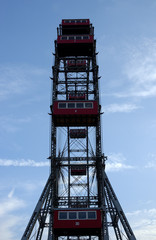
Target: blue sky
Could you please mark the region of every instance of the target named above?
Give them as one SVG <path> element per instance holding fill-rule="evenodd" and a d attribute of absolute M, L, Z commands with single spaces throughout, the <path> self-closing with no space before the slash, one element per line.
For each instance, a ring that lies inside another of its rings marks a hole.
<path fill-rule="evenodd" d="M 0 164 L 0 239 L 11 240 L 20 239 L 41 193 L 49 174 L 49 163 L 47 159 L 49 155 L 50 131 L 50 118 L 48 114 L 51 94 L 51 83 L 49 79 L 54 59 L 52 52 L 54 52 L 54 41 L 56 37 L 56 29 L 63 18 L 90 18 L 95 28 L 95 37 L 97 41 L 97 59 L 99 67 L 101 103 L 104 113 L 102 117 L 102 139 L 103 151 L 108 157 L 106 168 L 108 176 L 138 240 L 156 240 L 156 193 L 155 189 L 156 175 L 156 112 L 155 108 L 156 92 L 156 30 L 155 26 L 156 18 L 156 0 L 81 0 L 77 1 L 49 0 L 45 1 L 41 0 L 1 0 L 0 17 L 0 43 Z"/>

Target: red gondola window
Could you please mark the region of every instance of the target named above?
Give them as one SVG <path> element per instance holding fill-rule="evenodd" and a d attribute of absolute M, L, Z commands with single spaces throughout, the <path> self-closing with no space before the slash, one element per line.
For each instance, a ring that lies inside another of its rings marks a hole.
<path fill-rule="evenodd" d="M 75 108 L 75 103 L 68 103 L 68 108 Z"/>
<path fill-rule="evenodd" d="M 74 36 L 72 36 L 70 37 L 69 35 L 69 40 L 74 40 Z"/>
<path fill-rule="evenodd" d="M 83 103 L 76 103 L 76 108 L 83 108 Z"/>
<path fill-rule="evenodd" d="M 87 23 L 88 22 L 87 18 L 85 21 L 85 19 L 83 20 L 64 20 L 64 23 Z"/>
<path fill-rule="evenodd" d="M 83 36 L 83 39 L 89 39 L 89 36 Z"/>
<path fill-rule="evenodd" d="M 66 103 L 59 103 L 59 104 L 58 108 L 62 109 L 63 107 L 63 109 L 66 108 Z"/>
<path fill-rule="evenodd" d="M 81 36 L 76 36 L 76 40 L 81 40 Z"/>
<path fill-rule="evenodd" d="M 96 220 L 97 218 L 96 211 L 59 211 L 58 215 L 58 219 L 61 220 L 88 220 L 86 219 L 91 220 Z"/>
<path fill-rule="evenodd" d="M 69 220 L 73 220 L 77 219 L 77 212 L 69 212 Z"/>
<path fill-rule="evenodd" d="M 89 103 L 86 102 L 85 104 L 85 108 L 93 108 L 93 103 L 89 102 Z"/>
<path fill-rule="evenodd" d="M 86 219 L 86 212 L 78 212 L 78 218 L 81 219 Z"/>
<path fill-rule="evenodd" d="M 61 37 L 61 40 L 67 40 L 67 37 Z"/>
<path fill-rule="evenodd" d="M 87 40 L 91 38 L 87 35 L 88 36 L 61 36 L 60 39 L 63 40 L 75 40 L 73 39 L 78 40 Z"/>
<path fill-rule="evenodd" d="M 96 212 L 94 211 L 92 212 L 88 212 L 88 219 L 96 219 Z"/>
<path fill-rule="evenodd" d="M 67 220 L 67 212 L 63 211 L 65 212 L 59 212 L 59 218 L 58 216 L 59 220 Z"/>
<path fill-rule="evenodd" d="M 85 108 L 89 109 L 87 108 L 93 108 L 93 103 L 91 102 L 84 102 L 86 103 L 80 102 L 75 102 L 77 103 L 73 102 L 68 102 L 67 104 L 65 103 L 60 103 L 60 101 L 58 104 L 58 108 L 61 109 L 69 108 L 70 109 L 74 109 L 81 108 L 81 109 Z"/>

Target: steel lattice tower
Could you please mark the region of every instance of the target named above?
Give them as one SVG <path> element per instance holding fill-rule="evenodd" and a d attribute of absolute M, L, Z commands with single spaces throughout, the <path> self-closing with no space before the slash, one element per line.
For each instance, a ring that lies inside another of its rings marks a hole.
<path fill-rule="evenodd" d="M 52 90 L 51 121 L 51 156 L 49 157 L 51 165 L 51 173 L 30 220 L 26 229 L 21 240 L 35 239 L 54 240 L 60 239 L 69 240 L 92 240 L 90 239 L 103 240 L 114 239 L 121 240 L 125 239 L 134 240 L 136 239 L 110 183 L 105 171 L 105 162 L 106 158 L 102 152 L 101 145 L 101 108 L 99 100 L 98 73 L 98 66 L 96 62 L 96 41 L 94 38 L 94 28 L 88 19 L 67 19 L 62 21 L 57 30 L 57 39 L 55 42 L 55 62 L 52 68 L 53 74 L 52 78 L 53 84 Z"/>

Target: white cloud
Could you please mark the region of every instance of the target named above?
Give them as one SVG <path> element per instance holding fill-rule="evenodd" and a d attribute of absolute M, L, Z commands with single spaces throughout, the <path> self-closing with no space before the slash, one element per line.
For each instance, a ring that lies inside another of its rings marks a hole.
<path fill-rule="evenodd" d="M 31 211 L 28 207 L 26 203 L 26 200 L 23 201 L 23 200 L 16 196 L 14 196 L 14 187 L 7 195 L 7 196 L 2 199 L 0 199 L 0 239 L 11 240 L 19 239 L 21 238 L 27 224 L 31 216 L 32 215 L 29 216 L 28 212 Z M 23 184 L 21 187 L 22 187 L 23 190 Z"/>
<path fill-rule="evenodd" d="M 108 156 L 108 162 L 106 162 L 106 171 L 119 171 L 127 169 L 133 169 L 136 167 L 126 164 L 125 161 L 126 163 L 126 158 L 120 153 L 116 154 L 114 153 L 109 155 Z"/>
<path fill-rule="evenodd" d="M 14 188 L 9 192 L 8 197 L 8 198 L 12 198 L 15 190 Z"/>
<path fill-rule="evenodd" d="M 128 48 L 129 54 L 129 59 L 125 66 L 124 75 L 125 73 L 127 80 L 128 78 L 127 86 L 128 88 L 124 90 L 125 91 L 115 94 L 119 97 L 126 97 L 130 96 L 135 97 L 155 97 L 156 95 L 156 43 L 156 39 L 144 39 L 141 43 L 141 40 L 136 46 L 130 47 Z"/>
<path fill-rule="evenodd" d="M 135 167 L 121 163 L 107 163 L 106 166 L 106 171 L 109 172 L 107 171 L 111 172 L 115 171 L 119 171 L 127 169 L 132 169 Z"/>
<path fill-rule="evenodd" d="M 156 210 L 155 208 L 153 209 L 146 209 L 140 210 L 130 213 L 128 213 L 126 214 L 130 222 L 137 239 L 140 240 L 155 240 L 156 234 Z"/>
<path fill-rule="evenodd" d="M 27 159 L 29 160 L 20 159 L 22 160 L 14 160 L 4 159 L 0 159 L 0 166 L 7 167 L 13 166 L 16 167 L 46 167 L 48 166 L 49 168 L 49 161 L 39 162 L 37 162 L 33 160 Z"/>
<path fill-rule="evenodd" d="M 125 162 L 126 160 L 126 159 L 123 155 L 122 153 L 112 153 L 108 155 L 108 159 L 113 162 L 117 162 L 117 163 L 121 162 Z"/>
<path fill-rule="evenodd" d="M 149 157 L 147 158 L 151 158 L 150 159 L 146 165 L 145 168 L 150 168 L 154 170 L 156 170 L 156 154 L 149 154 Z"/>
<path fill-rule="evenodd" d="M 3 200 L 2 202 L 1 200 L 0 207 L 0 215 L 1 217 L 6 214 L 16 210 L 25 206 L 25 203 L 21 200 L 12 196 L 8 196 L 8 198 Z"/>
<path fill-rule="evenodd" d="M 19 229 L 23 227 L 21 226 L 26 224 L 25 223 L 22 216 L 17 216 L 10 214 L 6 214 L 8 215 L 4 215 L 6 216 L 1 218 L 1 215 L 0 218 L 0 235 L 1 239 L 10 240 L 20 239 L 21 235 L 19 230 L 21 230 Z"/>
<path fill-rule="evenodd" d="M 25 202 L 22 200 L 14 196 L 14 189 L 12 189 L 8 194 L 8 196 L 3 199 L 0 200 L 0 235 L 1 239 L 12 240 L 17 239 L 18 233 L 19 228 L 22 227 L 23 222 L 23 218 L 22 216 L 18 216 L 17 213 L 13 213 L 16 211 L 20 210 L 25 207 Z"/>
<path fill-rule="evenodd" d="M 118 112 L 127 113 L 131 112 L 139 108 L 137 105 L 133 104 L 112 104 L 102 107 L 102 111 L 104 111 L 106 113 L 114 113 Z"/>
<path fill-rule="evenodd" d="M 150 163 L 149 161 L 145 167 L 146 168 L 151 168 L 155 170 L 156 170 L 156 162 L 154 161 L 150 161 Z"/>

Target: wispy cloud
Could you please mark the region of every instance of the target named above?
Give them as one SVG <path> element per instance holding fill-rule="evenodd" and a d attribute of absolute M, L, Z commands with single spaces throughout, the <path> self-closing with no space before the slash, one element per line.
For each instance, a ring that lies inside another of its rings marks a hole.
<path fill-rule="evenodd" d="M 1 200 L 0 209 L 0 216 L 4 215 L 5 214 L 9 213 L 25 206 L 25 205 L 24 201 L 17 198 L 12 195 L 14 195 L 13 192 L 15 190 L 11 190 L 8 194 L 8 195 L 7 199 Z"/>
<path fill-rule="evenodd" d="M 150 159 L 146 165 L 145 164 L 145 168 L 147 168 L 151 169 L 156 170 L 156 154 L 150 154 L 148 158 L 150 158 Z"/>
<path fill-rule="evenodd" d="M 126 164 L 126 158 L 122 155 L 124 154 L 118 153 L 117 154 L 115 153 L 112 154 L 108 155 L 108 161 L 106 163 L 106 171 L 108 172 L 117 171 L 121 171 L 127 169 L 133 169 L 136 167 Z"/>
<path fill-rule="evenodd" d="M 31 121 L 31 118 L 30 117 L 20 118 L 9 116 L 1 116 L 0 119 L 0 131 L 4 131 L 8 133 L 13 133 L 19 130 L 20 126 L 23 124 L 27 123 Z"/>
<path fill-rule="evenodd" d="M 132 47 L 132 46 L 128 48 L 129 53 L 128 60 L 125 67 L 124 72 L 124 74 L 128 81 L 127 84 L 128 89 L 124 89 L 124 92 L 120 92 L 116 94 L 116 96 L 121 97 L 155 97 L 156 95 L 156 43 L 156 39 L 145 39 L 141 41 L 136 44 L 138 45 Z"/>
<path fill-rule="evenodd" d="M 0 216 L 0 229 L 1 235 L 0 233 L 1 239 L 10 240 L 19 239 L 21 237 L 20 234 L 19 229 L 22 228 L 23 223 L 25 226 L 24 220 L 23 222 L 23 218 L 22 216 L 18 216 L 10 214 L 6 215 L 4 216 L 6 217 L 1 218 Z"/>
<path fill-rule="evenodd" d="M 150 163 L 149 161 L 145 167 L 146 168 L 150 168 L 156 170 L 156 162 L 154 161 L 150 161 Z"/>
<path fill-rule="evenodd" d="M 25 207 L 25 202 L 22 200 L 14 196 L 14 190 L 11 190 L 8 194 L 8 196 L 0 200 L 0 233 L 1 239 L 5 239 L 12 240 L 17 239 L 17 237 L 19 237 L 18 231 L 21 226 L 22 228 L 23 221 L 23 217 L 17 215 L 17 211 L 20 210 Z M 15 212 L 16 210 L 16 214 Z"/>
<path fill-rule="evenodd" d="M 33 84 L 32 84 L 35 77 L 44 76 L 42 75 L 48 76 L 48 75 L 47 71 L 43 69 L 39 69 L 35 67 L 34 68 L 30 66 L 20 65 L 21 66 L 11 65 L 0 65 L 0 100 L 4 100 L 14 95 L 17 95 L 25 93 L 28 89 L 30 90 Z"/>
<path fill-rule="evenodd" d="M 37 180 L 32 181 L 32 178 L 31 181 L 28 180 L 23 183 L 17 183 L 17 187 L 15 187 L 23 190 L 28 193 L 34 192 L 33 193 L 35 192 L 33 191 L 38 191 L 39 188 L 40 190 L 44 188 L 45 184 L 45 181 L 39 180 L 41 181 Z"/>
<path fill-rule="evenodd" d="M 45 167 L 49 166 L 49 161 L 39 162 L 37 162 L 33 160 L 27 159 L 29 160 L 20 159 L 22 160 L 14 160 L 4 159 L 0 159 L 0 166 L 7 167 L 13 166 L 16 167 Z"/>
<path fill-rule="evenodd" d="M 154 208 L 152 209 L 146 209 L 140 210 L 130 213 L 128 213 L 126 214 L 130 221 L 132 226 L 133 226 L 133 230 L 135 233 L 137 239 L 144 240 L 154 240 L 156 235 L 156 209 Z"/>
<path fill-rule="evenodd" d="M 148 154 L 147 159 L 151 159 L 143 166 L 135 165 L 131 165 L 127 164 L 127 160 L 123 155 L 122 153 L 110 153 L 112 154 L 108 154 L 108 161 L 106 161 L 106 171 L 119 171 L 127 169 L 137 169 L 135 170 L 142 169 L 149 169 L 156 170 L 156 154 Z"/>
<path fill-rule="evenodd" d="M 10 95 L 19 94 L 23 92 L 27 87 L 27 83 L 26 81 L 24 72 L 19 67 L 11 66 L 2 66 L 1 64 L 0 69 L 0 100 L 7 98 Z"/>
<path fill-rule="evenodd" d="M 116 112 L 125 113 L 129 113 L 139 108 L 141 108 L 135 104 L 109 104 L 111 105 L 104 106 L 102 107 L 102 111 L 104 111 L 106 113 L 118 113 Z"/>
<path fill-rule="evenodd" d="M 108 172 L 119 171 L 127 169 L 134 169 L 134 167 L 130 165 L 128 165 L 121 163 L 107 163 L 106 166 L 106 171 Z"/>

